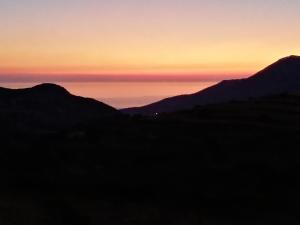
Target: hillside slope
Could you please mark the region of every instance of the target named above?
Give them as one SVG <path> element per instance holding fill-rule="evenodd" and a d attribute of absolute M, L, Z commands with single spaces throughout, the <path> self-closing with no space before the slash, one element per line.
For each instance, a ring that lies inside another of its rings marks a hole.
<path fill-rule="evenodd" d="M 198 105 L 216 104 L 217 103 L 227 102 L 233 100 L 245 100 L 251 97 L 258 97 L 276 94 L 299 92 L 300 90 L 300 56 L 289 56 L 278 61 L 259 72 L 253 76 L 246 79 L 232 80 L 226 80 L 206 89 L 194 94 L 177 96 L 165 99 L 160 101 L 143 107 L 124 109 L 124 112 L 132 114 L 152 114 L 164 112 L 170 112 L 179 110 L 190 109 Z"/>

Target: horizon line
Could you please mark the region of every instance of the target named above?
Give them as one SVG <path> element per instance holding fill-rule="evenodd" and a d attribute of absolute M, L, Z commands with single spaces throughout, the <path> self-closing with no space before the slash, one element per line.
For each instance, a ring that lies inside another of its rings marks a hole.
<path fill-rule="evenodd" d="M 246 78 L 250 76 L 250 74 L 241 74 L 241 73 L 222 75 L 224 74 L 212 74 L 208 75 L 198 74 L 176 74 L 162 75 L 156 74 L 151 76 L 150 74 L 145 75 L 131 74 L 123 74 L 118 75 L 114 74 L 110 75 L 82 74 L 44 74 L 0 74 L 0 83 L 9 83 L 14 82 L 18 83 L 41 82 L 215 82 L 230 79 L 241 79 Z"/>

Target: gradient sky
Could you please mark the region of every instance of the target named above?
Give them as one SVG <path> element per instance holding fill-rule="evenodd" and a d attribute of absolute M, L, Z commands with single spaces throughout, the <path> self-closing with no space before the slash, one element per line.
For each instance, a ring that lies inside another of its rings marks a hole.
<path fill-rule="evenodd" d="M 86 74 L 93 75 L 102 74 L 147 76 L 168 75 L 189 75 L 207 78 L 207 76 L 221 76 L 228 77 L 249 75 L 280 58 L 292 54 L 300 54 L 300 0 L 295 0 L 0 0 L 0 76 L 20 74 L 47 74 L 53 76 L 57 74 Z"/>

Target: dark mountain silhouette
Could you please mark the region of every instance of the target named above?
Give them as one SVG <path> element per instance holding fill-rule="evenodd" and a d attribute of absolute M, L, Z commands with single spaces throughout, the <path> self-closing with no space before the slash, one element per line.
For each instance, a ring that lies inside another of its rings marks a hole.
<path fill-rule="evenodd" d="M 300 224 L 299 207 L 300 196 L 298 180 L 300 169 L 300 153 L 297 148 L 300 144 L 299 136 L 300 128 L 300 94 L 282 94 L 217 104 L 198 106 L 192 109 L 169 113 L 163 113 L 155 117 L 141 116 L 120 116 L 117 111 L 97 101 L 74 96 L 61 87 L 49 83 L 31 88 L 16 90 L 0 89 L 0 135 L 1 139 L 0 162 L 1 167 L 0 208 L 0 225 L 16 224 L 21 225 L 90 225 L 107 224 L 116 225 L 123 224 L 142 225 L 191 224 L 229 225 L 270 224 L 275 225 Z M 258 75 L 254 80 L 262 78 Z M 282 73 L 278 73 L 279 79 Z"/>
<path fill-rule="evenodd" d="M 212 105 L 201 106 L 188 110 L 171 113 L 164 113 L 154 118 L 145 116 L 126 116 L 119 120 L 93 120 L 85 124 L 56 132 L 20 133 L 18 128 L 8 131 L 0 127 L 1 144 L 0 159 L 1 170 L 0 207 L 0 224 L 37 225 L 96 225 L 101 224 L 164 225 L 169 224 L 180 225 L 184 224 L 199 225 L 238 225 L 261 224 L 274 225 L 300 224 L 299 206 L 300 196 L 298 180 L 300 169 L 299 135 L 300 129 L 300 96 L 287 94 Z M 74 132 L 84 134 L 78 136 Z"/>
<path fill-rule="evenodd" d="M 91 99 L 72 95 L 64 88 L 54 84 L 42 84 L 31 88 L 19 89 L 14 89 L 0 88 L 0 110 L 1 118 L 5 118 L 5 120 L 1 122 L 6 123 L 13 122 L 14 126 L 35 127 L 53 127 L 69 125 L 86 120 L 109 116 L 118 113 L 117 110 L 101 102 Z"/>
<path fill-rule="evenodd" d="M 227 102 L 233 100 L 244 100 L 253 97 L 258 97 L 277 94 L 286 93 L 300 92 L 300 56 L 289 56 L 278 61 L 259 72 L 253 76 L 246 79 L 230 80 L 226 80 L 206 89 L 191 95 L 184 95 L 168 98 L 152 104 L 143 107 L 124 109 L 124 112 L 135 114 L 152 114 L 162 112 L 168 112 L 192 108 L 198 105 L 214 104 L 218 103 Z"/>

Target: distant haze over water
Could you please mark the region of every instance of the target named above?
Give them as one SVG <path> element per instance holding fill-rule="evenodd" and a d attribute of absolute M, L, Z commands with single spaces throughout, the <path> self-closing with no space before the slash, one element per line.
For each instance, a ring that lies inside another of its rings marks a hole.
<path fill-rule="evenodd" d="M 155 81 L 157 82 L 55 82 L 55 83 L 64 87 L 73 94 L 85 97 L 90 97 L 106 103 L 116 108 L 124 108 L 137 106 L 141 106 L 169 97 L 177 95 L 194 93 L 217 83 L 212 81 L 182 82 L 161 82 Z M 31 87 L 39 83 L 35 82 L 2 82 L 0 86 L 8 88 L 24 88 Z"/>

